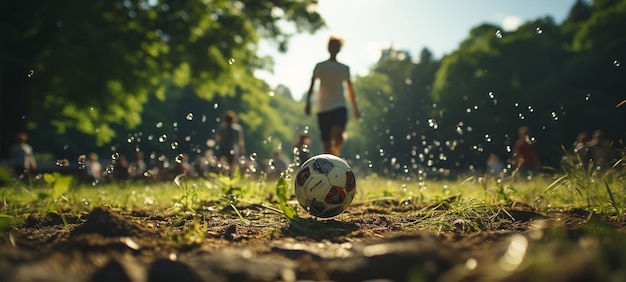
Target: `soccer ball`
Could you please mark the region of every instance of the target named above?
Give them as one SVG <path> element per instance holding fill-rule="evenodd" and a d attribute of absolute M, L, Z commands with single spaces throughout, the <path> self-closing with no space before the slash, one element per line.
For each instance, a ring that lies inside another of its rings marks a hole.
<path fill-rule="evenodd" d="M 356 193 L 356 182 L 355 177 L 351 168 L 346 161 L 336 156 L 329 154 L 320 154 L 312 157 L 302 164 L 297 171 L 295 178 L 295 195 L 300 205 L 312 215 L 321 218 L 327 218 L 335 216 L 344 211 L 351 203 Z"/>

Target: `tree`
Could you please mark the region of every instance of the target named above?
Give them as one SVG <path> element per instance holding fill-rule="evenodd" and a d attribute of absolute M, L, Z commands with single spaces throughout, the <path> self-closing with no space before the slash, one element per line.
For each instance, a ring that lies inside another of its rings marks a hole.
<path fill-rule="evenodd" d="M 379 72 L 372 71 L 367 76 L 361 77 L 357 77 L 354 82 L 354 89 L 356 93 L 359 106 L 359 110 L 362 116 L 359 122 L 354 122 L 348 123 L 347 130 L 348 139 L 343 149 L 342 154 L 348 158 L 353 158 L 359 160 L 358 167 L 366 167 L 372 164 L 377 172 L 387 162 L 388 156 L 384 152 L 384 147 L 388 141 L 387 133 L 385 131 L 390 125 L 387 117 L 390 110 L 389 102 L 392 95 L 391 81 L 387 76 Z"/>
<path fill-rule="evenodd" d="M 316 0 L 297 1 L 291 0 L 200 1 L 159 0 L 91 1 L 67 0 L 62 3 L 39 0 L 1 2 L 0 7 L 0 28 L 3 32 L 3 43 L 0 47 L 1 137 L 2 148 L 6 148 L 9 141 L 6 137 L 16 131 L 33 130 L 52 127 L 57 134 L 76 132 L 93 136 L 97 145 L 103 145 L 116 137 L 115 124 L 130 130 L 140 124 L 143 107 L 152 94 L 164 101 L 169 85 L 180 87 L 190 86 L 199 97 L 208 100 L 218 97 L 233 97 L 241 89 L 245 93 L 259 93 L 262 83 L 252 76 L 253 70 L 264 66 L 255 53 L 259 37 L 274 38 L 283 51 L 290 35 L 281 29 L 282 22 L 291 22 L 298 31 L 315 31 L 325 24 L 319 14 L 311 8 Z"/>
<path fill-rule="evenodd" d="M 590 16 L 591 14 L 591 10 L 589 4 L 588 4 L 583 0 L 576 0 L 575 4 L 572 7 L 569 12 L 567 17 L 564 22 L 564 25 L 570 23 L 574 23 L 586 21 Z"/>
<path fill-rule="evenodd" d="M 355 81 L 355 89 L 358 94 L 360 107 L 363 117 L 360 124 L 349 124 L 348 131 L 350 140 L 346 145 L 345 150 L 349 156 L 357 156 L 376 172 L 384 172 L 390 176 L 398 176 L 426 167 L 427 157 L 423 157 L 425 137 L 433 137 L 431 130 L 423 126 L 427 124 L 427 117 L 432 106 L 430 98 L 431 86 L 439 63 L 432 58 L 432 54 L 426 47 L 421 51 L 419 63 L 413 62 L 409 52 L 390 48 L 383 51 L 379 60 L 368 76 L 358 77 Z"/>
<path fill-rule="evenodd" d="M 626 98 L 621 90 L 625 87 L 624 72 L 620 65 L 620 58 L 626 45 L 620 27 L 626 25 L 626 1 L 593 1 L 591 9 L 582 2 L 577 2 L 570 13 L 570 17 L 559 27 L 549 17 L 526 22 L 515 31 L 502 33 L 499 27 L 491 25 L 483 25 L 473 29 L 460 48 L 442 60 L 433 91 L 433 98 L 438 107 L 433 113 L 438 119 L 442 134 L 450 140 L 457 140 L 459 153 L 453 158 L 462 160 L 463 165 L 481 167 L 486 157 L 485 153 L 494 153 L 504 156 L 510 154 L 512 142 L 517 136 L 516 129 L 522 125 L 529 125 L 537 138 L 540 157 L 545 164 L 558 165 L 564 152 L 562 148 L 568 148 L 578 132 L 602 129 L 616 137 L 622 134 L 626 115 L 624 111 L 614 107 Z M 461 152 L 474 152 L 470 155 L 460 156 Z"/>
<path fill-rule="evenodd" d="M 623 32 L 622 27 L 626 26 L 626 0 L 597 0 L 592 3 L 590 17 L 579 25 L 574 34 L 571 45 L 575 55 L 574 59 L 569 62 L 568 66 L 569 70 L 564 78 L 570 85 L 576 85 L 580 96 L 586 96 L 585 103 L 579 105 L 579 109 L 593 113 L 592 118 L 581 119 L 580 124 L 588 130 L 593 130 L 601 128 L 612 138 L 622 137 L 626 119 L 626 111 L 622 108 L 616 108 L 615 106 L 626 99 L 626 95 L 623 90 L 626 86 L 626 71 L 622 65 L 625 59 L 624 52 L 626 48 L 626 36 Z"/>
<path fill-rule="evenodd" d="M 442 114 L 439 121 L 442 133 L 458 143 L 458 152 L 468 152 L 464 156 L 456 155 L 453 159 L 461 159 L 464 166 L 482 167 L 487 154 L 492 153 L 505 157 L 509 154 L 512 143 L 517 137 L 517 128 L 522 125 L 530 125 L 543 145 L 540 152 L 546 162 L 553 162 L 556 149 L 546 144 L 563 144 L 569 141 L 564 133 L 566 119 L 562 118 L 569 91 L 557 83 L 563 71 L 562 67 L 568 56 L 564 49 L 565 41 L 558 28 L 549 17 L 525 23 L 513 32 L 498 35 L 499 27 L 488 25 L 479 26 L 472 31 L 469 39 L 462 43 L 459 49 L 444 59 L 437 75 L 433 96 Z M 552 134 L 541 134 L 545 130 Z"/>

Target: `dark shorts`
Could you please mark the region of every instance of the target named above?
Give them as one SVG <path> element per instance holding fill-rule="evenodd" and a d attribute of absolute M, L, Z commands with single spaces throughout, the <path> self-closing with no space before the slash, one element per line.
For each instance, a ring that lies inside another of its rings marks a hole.
<path fill-rule="evenodd" d="M 344 129 L 347 121 L 347 110 L 344 106 L 330 111 L 322 112 L 317 114 L 319 128 L 321 135 L 322 141 L 326 141 L 331 140 L 330 132 L 332 127 L 338 126 Z"/>

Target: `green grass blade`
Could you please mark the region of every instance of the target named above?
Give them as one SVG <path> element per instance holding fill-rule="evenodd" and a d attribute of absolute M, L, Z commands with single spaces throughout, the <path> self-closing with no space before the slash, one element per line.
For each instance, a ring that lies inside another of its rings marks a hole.
<path fill-rule="evenodd" d="M 289 186 L 287 182 L 284 177 L 281 177 L 277 183 L 276 188 L 276 193 L 279 203 L 281 209 L 285 216 L 291 221 L 298 220 L 300 219 L 295 210 L 287 204 L 287 191 Z"/>
<path fill-rule="evenodd" d="M 621 210 L 618 205 L 617 201 L 616 201 L 614 196 L 609 186 L 608 182 L 605 181 L 605 186 L 610 198 L 610 203 L 614 209 L 615 209 L 618 216 L 621 216 Z"/>

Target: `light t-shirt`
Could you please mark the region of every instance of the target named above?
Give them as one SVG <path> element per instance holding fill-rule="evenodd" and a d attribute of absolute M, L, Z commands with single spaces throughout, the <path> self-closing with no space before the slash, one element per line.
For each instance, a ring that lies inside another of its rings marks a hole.
<path fill-rule="evenodd" d="M 320 86 L 317 95 L 317 106 L 316 108 L 318 113 L 336 109 L 342 107 L 346 107 L 346 100 L 344 94 L 344 81 L 348 81 L 350 76 L 349 67 L 336 61 L 327 60 L 319 63 L 314 67 L 313 78 L 320 80 Z"/>

